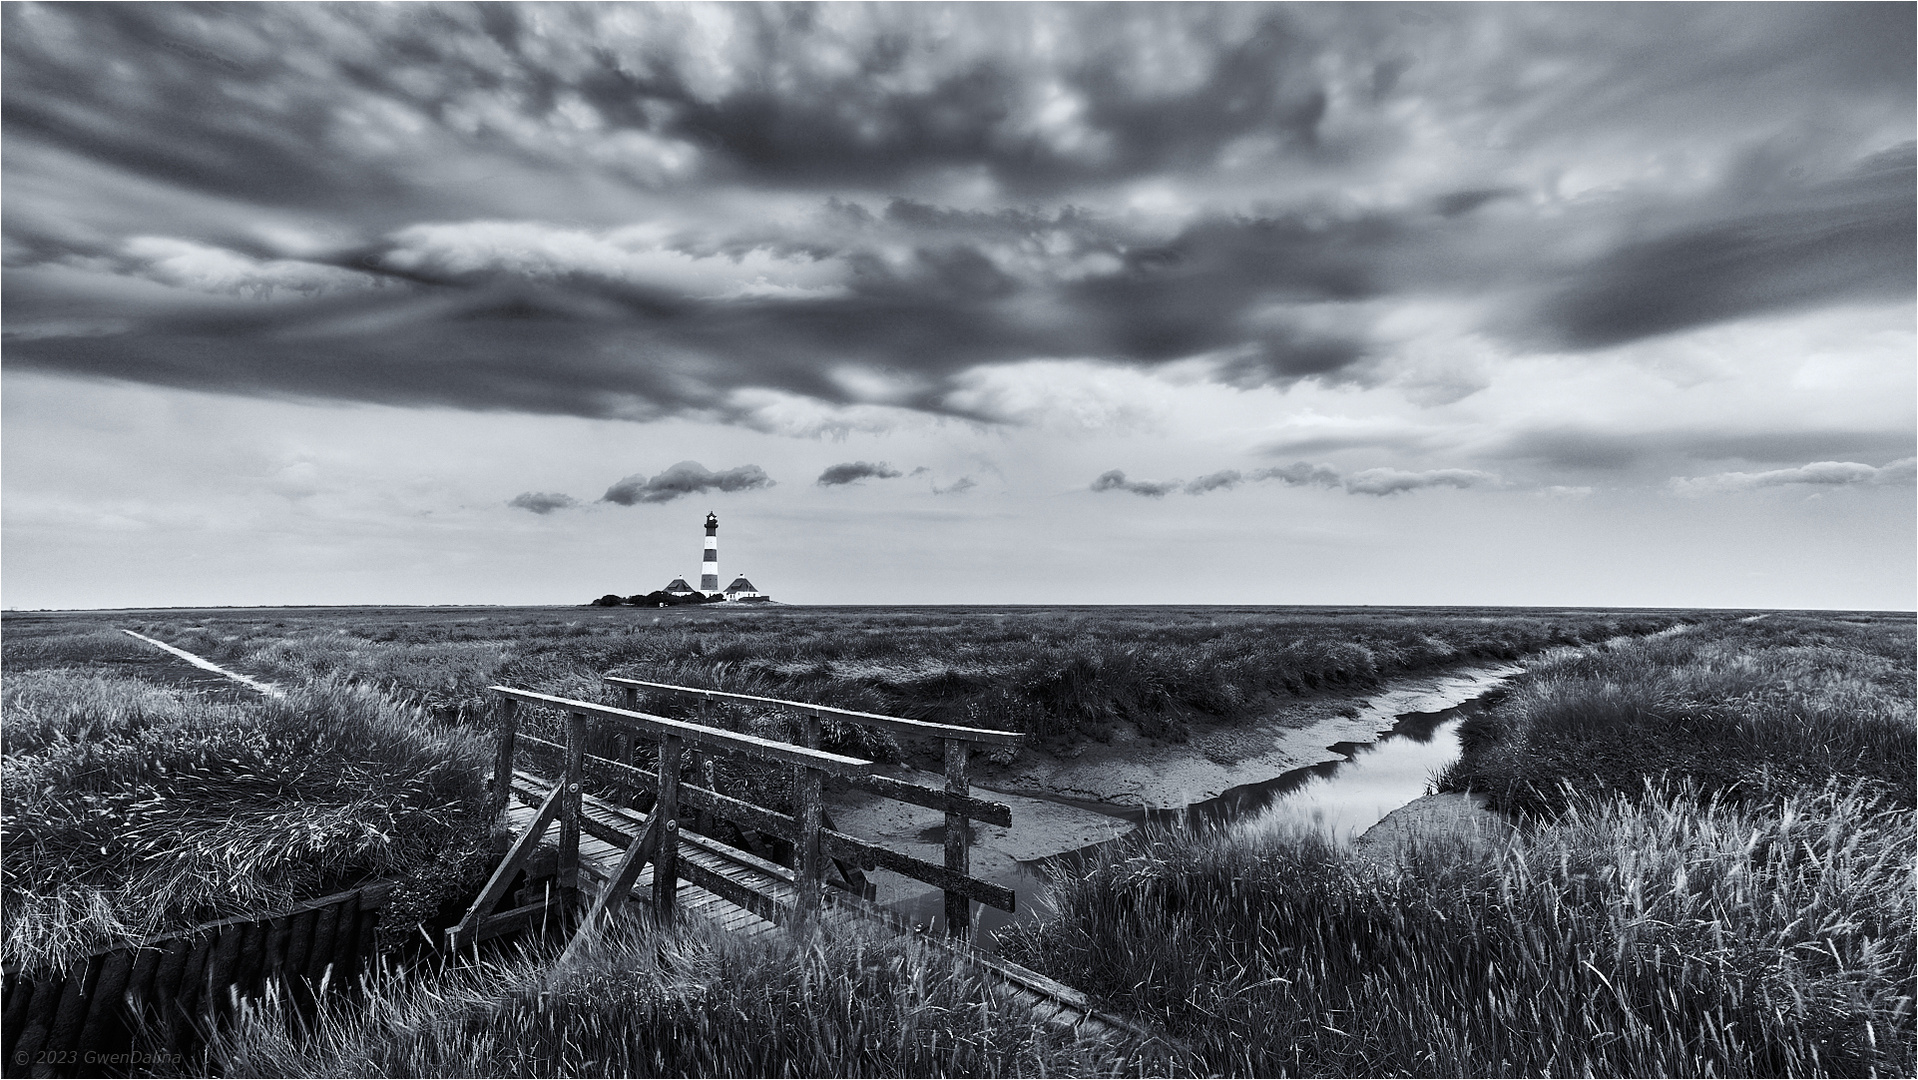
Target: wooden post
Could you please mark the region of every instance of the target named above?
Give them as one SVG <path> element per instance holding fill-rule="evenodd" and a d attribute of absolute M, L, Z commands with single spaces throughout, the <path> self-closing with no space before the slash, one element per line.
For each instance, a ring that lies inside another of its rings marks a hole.
<path fill-rule="evenodd" d="M 949 811 L 946 815 L 944 843 L 945 868 L 959 874 L 969 874 L 969 842 L 967 818 L 963 814 Z M 968 746 L 959 739 L 945 739 L 944 743 L 945 755 L 946 789 L 950 794 L 964 795 L 968 793 L 967 768 Z M 971 922 L 970 901 L 966 896 L 949 891 L 944 894 L 948 934 L 955 937 L 969 936 Z"/>
<path fill-rule="evenodd" d="M 712 791 L 712 767 L 710 755 L 694 747 L 688 747 L 688 767 L 693 779 Z M 715 708 L 710 697 L 702 697 L 698 711 L 698 724 L 707 727 L 717 727 L 714 716 Z M 711 835 L 713 828 L 712 816 L 708 810 L 702 808 L 696 811 L 694 829 L 702 835 Z"/>
<path fill-rule="evenodd" d="M 676 908 L 678 836 L 677 808 L 677 793 L 684 740 L 676 736 L 666 735 L 659 742 L 659 789 L 651 817 L 659 824 L 657 849 L 654 855 L 654 908 L 661 922 L 673 922 Z"/>
<path fill-rule="evenodd" d="M 796 904 L 799 923 L 808 922 L 820 904 L 824 873 L 820 836 L 823 820 L 822 773 L 807 767 L 795 767 L 793 771 L 793 813 L 799 829 L 799 838 L 794 850 L 794 865 L 797 891 Z M 816 751 L 821 743 L 821 720 L 818 712 L 804 712 L 800 719 L 800 745 Z"/>
<path fill-rule="evenodd" d="M 630 729 L 622 728 L 617 736 L 618 760 L 623 764 L 631 766 L 634 762 L 633 754 L 634 736 Z M 622 694 L 622 707 L 629 711 L 638 711 L 638 689 L 631 687 L 625 687 Z"/>
<path fill-rule="evenodd" d="M 563 794 L 560 809 L 560 831 L 557 875 L 561 887 L 568 890 L 578 890 L 580 824 L 584 747 L 587 723 L 585 714 L 576 712 L 567 715 L 565 772 L 561 780 Z"/>
<path fill-rule="evenodd" d="M 799 840 L 795 852 L 797 923 L 804 925 L 813 919 L 820 905 L 823 876 L 821 836 L 822 818 L 821 771 L 803 767 L 795 793 L 795 815 L 798 824 Z"/>
<path fill-rule="evenodd" d="M 707 790 L 717 792 L 716 771 L 714 756 L 710 754 L 702 754 L 697 778 Z M 706 821 L 711 816 L 702 810 L 702 832 L 706 827 Z"/>
<path fill-rule="evenodd" d="M 517 725 L 518 701 L 509 697 L 502 697 L 497 705 L 498 727 L 496 757 L 492 787 L 489 797 L 490 817 L 497 817 L 510 803 Z"/>

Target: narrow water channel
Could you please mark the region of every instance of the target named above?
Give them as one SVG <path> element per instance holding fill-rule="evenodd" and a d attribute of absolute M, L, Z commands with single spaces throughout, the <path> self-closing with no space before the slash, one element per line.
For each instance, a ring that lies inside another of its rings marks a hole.
<path fill-rule="evenodd" d="M 1458 728 L 1465 719 L 1485 707 L 1479 699 L 1437 712 L 1401 714 L 1393 728 L 1374 743 L 1338 743 L 1331 747 L 1342 759 L 1290 771 L 1266 781 L 1234 787 L 1215 798 L 1180 808 L 1127 808 L 1074 801 L 1077 805 L 1139 824 L 1173 827 L 1204 827 L 1255 830 L 1300 826 L 1322 828 L 1340 843 L 1349 843 L 1390 812 L 1428 793 L 1437 774 L 1460 755 Z M 1032 923 L 1050 912 L 1044 899 L 1047 866 L 1068 865 L 1095 853 L 1107 844 L 1097 844 L 1046 859 L 1017 864 L 1015 871 L 991 879 L 1016 891 L 1018 911 L 1013 915 L 975 905 L 975 942 L 990 948 L 992 932 L 1006 925 Z M 936 892 L 900 906 L 901 913 L 919 923 L 942 924 L 942 899 Z"/>

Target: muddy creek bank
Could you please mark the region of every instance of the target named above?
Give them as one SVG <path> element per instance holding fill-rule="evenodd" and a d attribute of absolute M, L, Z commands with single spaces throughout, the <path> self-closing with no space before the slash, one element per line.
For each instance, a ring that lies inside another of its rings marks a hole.
<path fill-rule="evenodd" d="M 1432 775 L 1458 756 L 1457 727 L 1487 693 L 1521 670 L 1517 665 L 1469 668 L 1400 681 L 1359 701 L 1327 695 L 1246 723 L 1199 727 L 1186 744 L 1162 744 L 1121 736 L 1067 760 L 1035 754 L 1007 766 L 982 768 L 974 792 L 1012 806 L 1012 829 L 973 823 L 971 872 L 1016 891 L 1019 911 L 976 910 L 975 925 L 982 944 L 996 928 L 1037 918 L 1047 863 L 1078 857 L 1125 836 L 1145 823 L 1197 823 L 1252 828 L 1315 820 L 1345 842 L 1427 792 Z M 936 862 L 943 851 L 942 815 L 853 791 L 834 798 L 831 809 L 841 828 Z M 942 895 L 917 882 L 881 872 L 873 875 L 879 901 L 921 923 L 940 923 Z M 927 783 L 938 778 L 901 767 L 898 774 Z"/>

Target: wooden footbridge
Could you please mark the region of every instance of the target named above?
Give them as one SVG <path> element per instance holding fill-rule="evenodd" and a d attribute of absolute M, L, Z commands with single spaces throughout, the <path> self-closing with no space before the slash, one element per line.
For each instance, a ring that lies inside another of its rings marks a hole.
<path fill-rule="evenodd" d="M 970 820 L 1010 827 L 1011 808 L 970 794 L 967 761 L 973 748 L 1017 744 L 1020 733 L 925 722 L 763 697 L 610 677 L 603 681 L 623 693 L 623 708 L 499 686 L 499 739 L 493 786 L 494 805 L 514 826 L 518 837 L 478 897 L 446 937 L 455 952 L 536 923 L 571 927 L 570 955 L 630 902 L 646 904 L 660 922 L 700 916 L 732 931 L 755 935 L 811 925 L 828 910 L 885 934 L 913 934 L 971 964 L 1027 1004 L 1047 1023 L 1072 1028 L 1084 1039 L 1143 1033 L 1132 1024 L 1094 1009 L 1081 992 L 983 952 L 969 942 L 973 902 L 1013 911 L 1014 892 L 969 874 Z M 933 863 L 838 831 L 824 805 L 822 789 L 827 782 L 847 784 L 945 814 L 943 863 Z M 827 721 L 943 744 L 944 788 L 916 784 L 879 774 L 874 761 L 820 749 L 822 728 Z M 864 872 L 882 869 L 922 881 L 945 892 L 946 937 L 923 933 L 875 903 Z M 796 717 L 798 740 L 768 738 L 719 726 L 721 709 Z M 557 739 L 532 735 L 521 718 L 527 708 L 563 713 Z M 642 693 L 648 701 L 690 703 L 692 720 L 640 711 Z M 775 790 L 783 779 L 789 798 L 754 801 L 753 792 Z M 538 863 L 557 854 L 548 886 Z"/>

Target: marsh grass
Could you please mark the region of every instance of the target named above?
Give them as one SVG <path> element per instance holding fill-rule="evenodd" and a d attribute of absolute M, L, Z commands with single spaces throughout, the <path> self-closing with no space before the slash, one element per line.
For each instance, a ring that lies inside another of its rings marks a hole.
<path fill-rule="evenodd" d="M 1913 815 L 1856 786 L 1835 783 L 1764 806 L 1723 804 L 1695 788 L 1651 788 L 1635 799 L 1567 793 L 1560 817 L 1507 847 L 1428 849 L 1386 866 L 1357 857 L 1317 834 L 1154 834 L 1053 885 L 1059 915 L 1006 940 L 1012 956 L 1165 1028 L 1195 1049 L 1198 1071 L 1230 1075 L 1635 1076 L 1912 1075 Z"/>
<path fill-rule="evenodd" d="M 360 682 L 459 722 L 475 722 L 491 708 L 485 687 L 503 681 L 542 691 L 601 697 L 598 676 L 614 673 L 932 720 L 1020 730 L 1064 744 L 1110 737 L 1115 725 L 1130 724 L 1148 738 L 1182 741 L 1194 719 L 1250 716 L 1272 698 L 1325 691 L 1362 692 L 1395 675 L 1474 661 L 1508 661 L 1547 647 L 1656 631 L 1682 621 L 1678 613 L 1591 610 L 1132 608 L 1039 608 L 659 610 L 595 609 L 211 611 L 170 618 L 140 617 L 132 628 L 263 679 L 291 683 L 329 676 Z"/>
<path fill-rule="evenodd" d="M 4 956 L 30 967 L 55 967 L 107 943 L 325 894 L 372 877 L 405 873 L 421 888 L 462 873 L 461 853 L 477 853 L 484 838 L 482 770 L 491 750 L 476 732 L 444 728 L 366 688 L 319 681 L 280 698 L 221 703 L 128 677 L 60 669 L 11 672 L 4 688 L 4 870 L 0 872 L 0 900 L 6 911 Z"/>
<path fill-rule="evenodd" d="M 1000 987 L 911 939 L 875 940 L 853 929 L 830 926 L 815 936 L 748 939 L 694 923 L 668 931 L 648 926 L 610 939 L 565 970 L 554 969 L 552 951 L 539 950 L 479 967 L 374 977 L 356 1003 L 333 1003 L 307 1024 L 280 1000 L 253 1009 L 210 1045 L 209 1064 L 218 1074 L 237 1077 L 322 1076 L 1015 1076 L 1107 1074 L 1139 1048 L 1095 1048 L 1076 1044 L 1071 1034 L 1044 1026 Z"/>
<path fill-rule="evenodd" d="M 1764 800 L 1836 777 L 1869 782 L 1896 804 L 1912 807 L 1918 756 L 1914 735 L 1914 647 L 1912 618 L 1891 616 L 1850 620 L 1779 613 L 1761 622 L 1726 621 L 1689 633 L 1611 643 L 1591 650 L 1556 650 L 1534 661 L 1499 702 L 1461 727 L 1463 755 L 1441 780 L 1441 789 L 1482 791 L 1501 809 L 1528 814 L 1555 814 L 1568 790 L 1605 790 L 1635 794 L 1646 776 L 1667 776 L 1731 798 Z"/>
<path fill-rule="evenodd" d="M 1912 617 L 1778 615 L 1761 620 L 1714 618 L 1684 632 L 1550 653 L 1464 729 L 1465 757 L 1442 781 L 1487 792 L 1525 823 L 1510 841 L 1435 840 L 1390 860 L 1351 850 L 1315 833 L 1188 832 L 1151 834 L 1055 881 L 1056 916 L 1005 938 L 1014 957 L 1186 1038 L 1202 1071 L 1238 1075 L 1911 1075 L 1913 1071 L 1914 877 Z"/>

